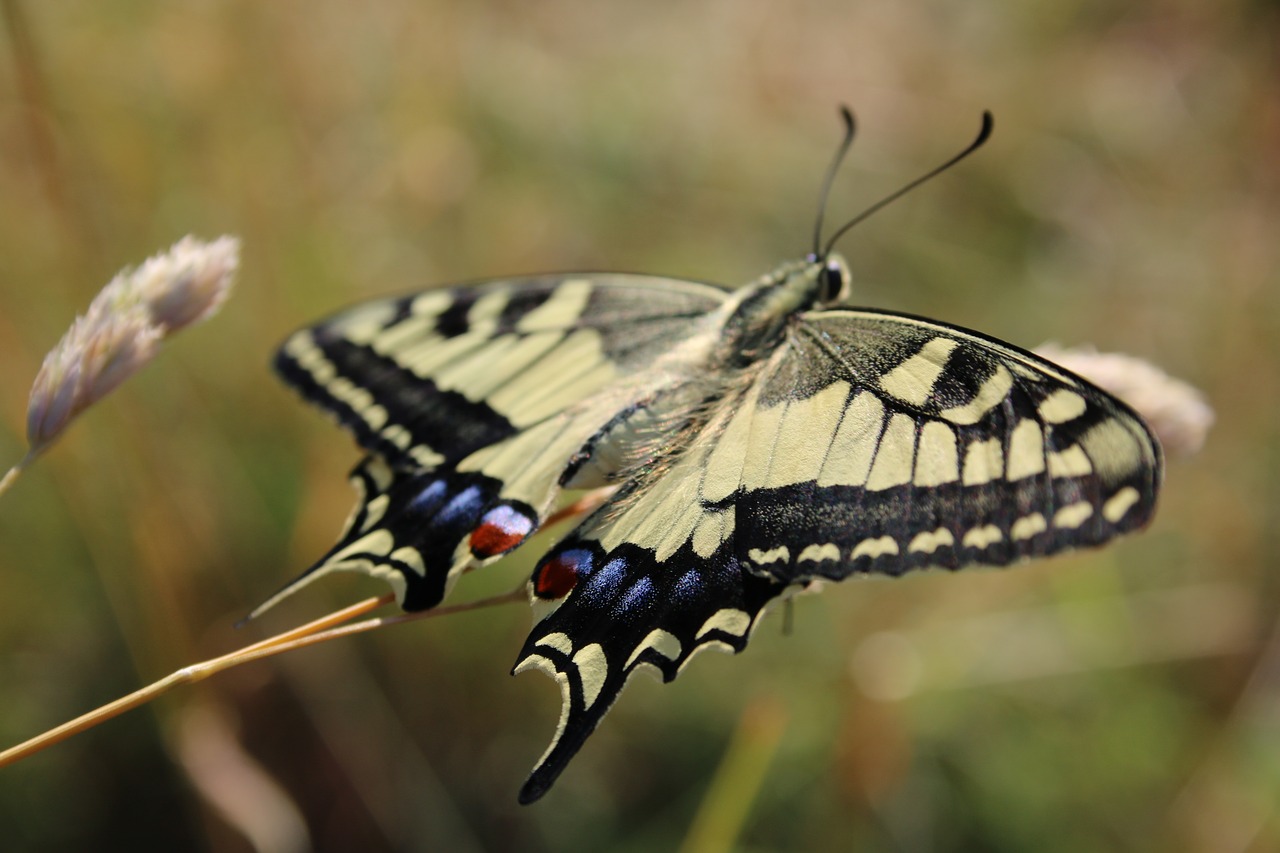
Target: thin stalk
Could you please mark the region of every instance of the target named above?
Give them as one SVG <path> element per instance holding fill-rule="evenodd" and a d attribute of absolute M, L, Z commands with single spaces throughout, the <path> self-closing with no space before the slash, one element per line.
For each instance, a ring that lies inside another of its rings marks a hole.
<path fill-rule="evenodd" d="M 0 767 L 7 766 L 119 715 L 149 702 L 179 685 L 196 683 L 226 669 L 286 652 L 385 626 L 525 600 L 526 594 L 523 585 L 511 592 L 471 602 L 416 613 L 374 618 L 351 624 L 342 624 L 395 600 L 391 595 L 368 599 L 301 626 L 221 656 L 184 667 L 149 685 L 0 753 Z"/>
<path fill-rule="evenodd" d="M 11 486 L 21 472 L 34 460 L 35 456 L 34 452 L 28 452 L 22 459 L 8 470 L 0 480 L 0 495 L 3 495 Z"/>

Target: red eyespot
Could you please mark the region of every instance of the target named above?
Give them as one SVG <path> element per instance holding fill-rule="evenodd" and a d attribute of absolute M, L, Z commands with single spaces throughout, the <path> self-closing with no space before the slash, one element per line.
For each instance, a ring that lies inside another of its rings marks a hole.
<path fill-rule="evenodd" d="M 526 539 L 534 527 L 534 519 L 505 504 L 490 509 L 482 518 L 479 525 L 472 531 L 469 542 L 472 553 L 482 559 L 500 555 L 514 548 Z"/>
<path fill-rule="evenodd" d="M 544 599 L 562 599 L 571 592 L 582 577 L 589 573 L 591 565 L 591 557 L 589 551 L 574 549 L 557 554 L 539 566 L 534 579 L 534 589 L 537 596 Z"/>

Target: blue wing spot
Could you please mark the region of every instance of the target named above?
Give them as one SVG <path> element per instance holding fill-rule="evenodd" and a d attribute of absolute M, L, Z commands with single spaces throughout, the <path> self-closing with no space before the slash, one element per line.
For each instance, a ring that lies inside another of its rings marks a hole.
<path fill-rule="evenodd" d="M 622 558 L 615 558 L 603 566 L 590 576 L 582 590 L 583 604 L 595 605 L 602 599 L 614 593 L 624 579 L 627 568 L 627 561 Z"/>
<path fill-rule="evenodd" d="M 690 570 L 680 577 L 673 587 L 672 592 L 673 597 L 679 600 L 686 601 L 695 598 L 703 586 L 703 580 L 698 570 Z"/>
<path fill-rule="evenodd" d="M 624 618 L 628 616 L 636 616 L 648 609 L 652 599 L 654 591 L 652 581 L 647 577 L 642 577 L 631 586 L 620 601 L 614 605 L 613 610 L 615 617 Z"/>
<path fill-rule="evenodd" d="M 447 489 L 446 483 L 440 479 L 434 479 L 414 497 L 407 505 L 407 511 L 429 515 L 433 513 L 438 508 L 446 493 Z"/>
<path fill-rule="evenodd" d="M 478 513 L 482 500 L 479 487 L 472 484 L 450 500 L 437 514 L 434 520 L 436 524 L 448 524 L 465 517 L 472 517 Z"/>

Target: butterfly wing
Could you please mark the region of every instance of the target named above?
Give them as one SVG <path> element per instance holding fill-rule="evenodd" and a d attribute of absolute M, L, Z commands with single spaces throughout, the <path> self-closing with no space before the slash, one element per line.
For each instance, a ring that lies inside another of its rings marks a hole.
<path fill-rule="evenodd" d="M 957 569 L 971 564 L 1002 565 L 1075 547 L 1098 545 L 1150 521 L 1162 475 L 1160 446 L 1140 418 L 1122 402 L 1046 360 L 978 333 L 915 317 L 864 310 L 836 309 L 804 314 L 791 330 L 788 358 L 764 387 L 750 427 L 750 442 L 773 443 L 770 463 L 744 466 L 738 514 L 751 518 L 750 535 L 739 542 L 739 556 L 779 579 L 818 577 L 841 579 L 854 572 L 896 574 L 926 565 Z"/>
<path fill-rule="evenodd" d="M 923 566 L 997 565 L 1101 542 L 1146 523 L 1153 510 L 1162 468 L 1158 446 L 1140 419 L 1119 401 L 1041 358 L 976 333 L 912 317 L 838 308 L 807 313 L 791 322 L 786 341 L 770 358 L 727 386 L 718 406 L 668 466 L 622 491 L 540 561 L 532 580 L 533 594 L 556 608 L 532 629 L 515 669 L 542 668 L 561 683 L 564 707 L 556 736 L 520 793 L 524 803 L 543 795 L 611 706 L 632 672 L 647 664 L 671 681 L 695 652 L 709 646 L 741 651 L 764 607 L 776 596 L 820 578 L 841 579 L 857 571 L 894 575 Z"/>
<path fill-rule="evenodd" d="M 533 534 L 559 489 L 561 476 L 576 454 L 618 413 L 647 394 L 645 372 L 695 335 L 709 313 L 724 301 L 724 291 L 707 285 L 649 276 L 609 274 L 543 277 L 486 283 L 365 303 L 292 335 L 280 349 L 275 366 L 284 380 L 350 430 L 369 455 L 351 474 L 360 500 L 339 542 L 307 572 L 257 609 L 256 614 L 311 580 L 337 568 L 363 571 L 390 581 L 403 608 L 418 611 L 438 604 L 452 579 L 471 565 L 497 558 Z"/>

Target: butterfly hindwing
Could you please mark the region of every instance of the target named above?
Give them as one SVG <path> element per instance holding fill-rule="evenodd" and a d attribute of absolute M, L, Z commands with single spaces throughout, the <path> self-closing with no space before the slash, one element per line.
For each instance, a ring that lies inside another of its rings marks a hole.
<path fill-rule="evenodd" d="M 665 681 L 671 681 L 694 653 L 709 646 L 737 652 L 745 648 L 748 632 L 766 604 L 781 592 L 783 585 L 771 579 L 744 573 L 729 549 L 718 549 L 710 559 L 696 554 L 688 541 L 663 562 L 651 550 L 625 542 L 606 553 L 597 541 L 571 541 L 559 547 L 541 570 L 544 578 L 557 571 L 578 573 L 578 583 L 567 602 L 538 623 L 526 642 L 513 672 L 539 667 L 561 683 L 563 707 L 555 737 L 520 791 L 520 801 L 528 804 L 544 794 L 586 741 L 636 669 L 648 667 Z"/>
<path fill-rule="evenodd" d="M 630 380 L 693 336 L 725 296 L 719 288 L 657 277 L 611 274 L 591 276 L 548 276 L 473 285 L 363 304 L 295 334 L 278 351 L 276 368 L 304 397 L 332 414 L 371 455 L 352 473 L 360 501 L 342 539 L 307 572 L 255 611 L 260 612 L 304 584 L 336 568 L 362 571 L 390 581 L 403 608 L 416 611 L 438 605 L 452 580 L 468 567 L 495 559 L 534 533 L 558 492 L 563 474 L 619 412 L 639 403 L 649 391 L 645 383 Z"/>

